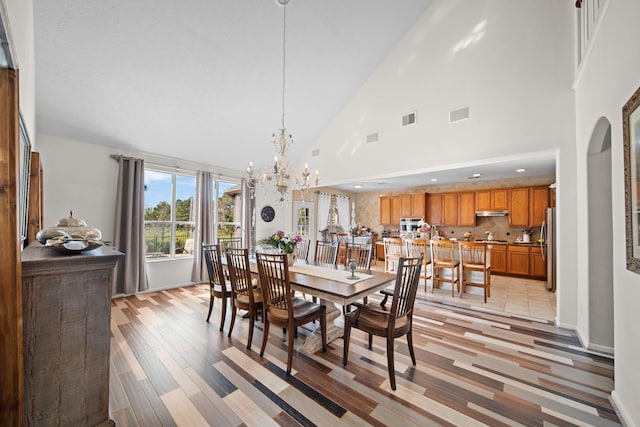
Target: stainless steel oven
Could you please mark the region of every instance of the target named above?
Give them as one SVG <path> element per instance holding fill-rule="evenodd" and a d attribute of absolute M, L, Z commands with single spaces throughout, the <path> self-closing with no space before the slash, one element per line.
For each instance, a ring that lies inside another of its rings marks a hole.
<path fill-rule="evenodd" d="M 400 221 L 400 232 L 415 232 L 418 228 L 418 224 L 423 220 L 420 218 L 401 218 Z"/>

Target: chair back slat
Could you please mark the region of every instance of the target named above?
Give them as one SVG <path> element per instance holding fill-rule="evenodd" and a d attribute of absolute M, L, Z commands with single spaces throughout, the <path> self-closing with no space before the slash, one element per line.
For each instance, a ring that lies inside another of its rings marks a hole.
<path fill-rule="evenodd" d="M 474 264 L 486 266 L 490 266 L 490 250 L 487 249 L 487 244 L 483 242 L 460 242 L 460 261 L 463 265 Z"/>
<path fill-rule="evenodd" d="M 396 275 L 396 280 L 392 305 L 390 309 L 391 315 L 389 320 L 393 323 L 397 319 L 411 314 L 414 306 L 418 283 L 420 278 L 420 271 L 422 267 L 423 257 L 420 256 L 416 258 L 409 258 L 401 257 L 399 263 Z M 394 325 L 390 324 L 390 327 Z"/>
<path fill-rule="evenodd" d="M 226 283 L 224 271 L 221 259 L 221 254 L 220 245 L 216 244 L 209 244 L 203 243 L 202 246 L 203 254 L 208 273 L 210 284 L 211 286 L 218 285 L 224 288 Z"/>
<path fill-rule="evenodd" d="M 235 295 L 244 295 L 249 296 L 251 301 L 253 294 L 252 278 L 249 261 L 249 250 L 245 248 L 238 248 L 226 247 L 226 256 L 228 269 L 232 288 Z"/>
<path fill-rule="evenodd" d="M 432 261 L 437 264 L 451 264 L 455 262 L 455 256 L 456 242 L 447 240 L 435 240 L 431 241 L 432 257 Z"/>
<path fill-rule="evenodd" d="M 395 238 L 387 237 L 383 238 L 383 242 L 385 251 L 385 255 L 390 256 L 388 255 L 402 256 L 402 246 L 403 246 L 401 238 Z"/>
<path fill-rule="evenodd" d="M 373 247 L 371 243 L 367 244 L 348 244 L 347 249 L 347 267 L 351 259 L 354 259 L 357 271 L 368 271 L 370 270 L 372 255 L 372 249 Z"/>
<path fill-rule="evenodd" d="M 242 239 L 240 238 L 218 238 L 218 243 L 220 246 L 222 253 L 227 247 L 236 248 L 242 248 Z"/>
<path fill-rule="evenodd" d="M 288 264 L 286 254 L 277 254 L 257 253 L 256 255 L 260 279 L 260 283 L 263 295 L 263 301 L 267 306 L 274 307 L 281 310 L 289 310 L 292 305 L 292 296 L 290 284 L 288 276 Z"/>
<path fill-rule="evenodd" d="M 295 252 L 295 257 L 297 261 L 306 262 L 308 261 L 309 245 L 310 247 L 310 240 L 303 239 L 303 240 L 299 242 L 296 244 L 294 254 Z"/>
<path fill-rule="evenodd" d="M 335 266 L 337 262 L 339 243 L 337 242 L 325 242 L 317 241 L 315 251 L 314 262 L 319 265 Z"/>

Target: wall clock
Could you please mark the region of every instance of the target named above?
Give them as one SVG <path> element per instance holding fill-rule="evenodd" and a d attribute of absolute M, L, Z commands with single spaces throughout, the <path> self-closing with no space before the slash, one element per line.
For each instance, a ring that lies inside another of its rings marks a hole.
<path fill-rule="evenodd" d="M 273 207 L 268 205 L 262 208 L 261 213 L 261 217 L 263 221 L 267 222 L 271 222 L 275 217 L 275 211 Z"/>

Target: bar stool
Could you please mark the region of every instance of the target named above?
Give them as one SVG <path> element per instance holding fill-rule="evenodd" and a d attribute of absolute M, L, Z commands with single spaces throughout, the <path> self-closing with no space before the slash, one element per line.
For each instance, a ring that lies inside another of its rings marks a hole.
<path fill-rule="evenodd" d="M 452 298 L 454 295 L 456 284 L 459 292 L 460 290 L 460 278 L 459 267 L 460 263 L 456 256 L 457 242 L 446 240 L 433 240 L 431 243 L 433 279 L 432 293 L 435 287 L 439 287 L 441 282 L 451 283 L 452 291 Z M 450 270 L 451 276 L 446 278 L 443 274 L 446 270 Z"/>

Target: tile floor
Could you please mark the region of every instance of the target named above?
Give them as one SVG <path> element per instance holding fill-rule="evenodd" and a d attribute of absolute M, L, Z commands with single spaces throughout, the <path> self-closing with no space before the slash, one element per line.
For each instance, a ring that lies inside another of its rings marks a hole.
<path fill-rule="evenodd" d="M 556 293 L 547 291 L 544 281 L 517 278 L 497 275 L 491 275 L 491 296 L 485 305 L 482 293 L 482 288 L 467 287 L 467 291 L 461 299 L 457 292 L 453 298 L 451 295 L 451 288 L 442 287 L 431 292 L 431 280 L 428 281 L 428 291 L 424 292 L 424 282 L 421 278 L 417 297 L 423 299 L 437 301 L 449 304 L 459 305 L 485 311 L 502 312 L 530 318 L 554 322 L 556 314 Z M 380 270 L 384 269 L 384 262 L 378 261 L 371 269 Z"/>

